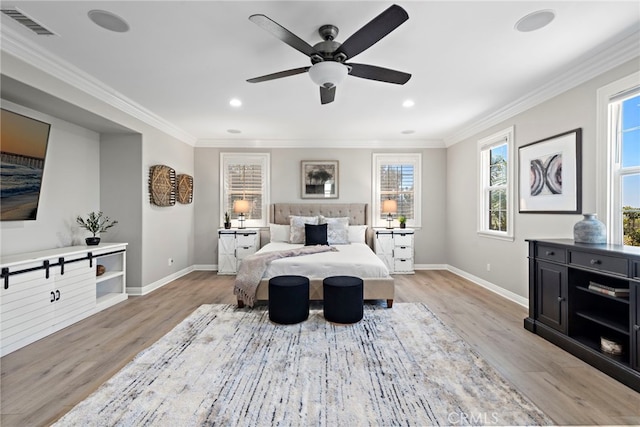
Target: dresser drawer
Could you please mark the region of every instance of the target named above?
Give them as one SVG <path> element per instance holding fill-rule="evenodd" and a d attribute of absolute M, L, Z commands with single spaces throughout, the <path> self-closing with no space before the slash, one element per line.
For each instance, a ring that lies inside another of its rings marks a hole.
<path fill-rule="evenodd" d="M 628 259 L 615 257 L 593 253 L 578 251 L 570 251 L 569 254 L 570 259 L 569 260 L 570 264 L 589 268 L 624 276 L 628 276 Z"/>
<path fill-rule="evenodd" d="M 395 260 L 394 258 L 394 273 L 413 273 L 413 260 L 411 259 L 400 259 L 396 258 Z"/>
<path fill-rule="evenodd" d="M 412 246 L 413 238 L 413 234 L 396 234 L 394 231 L 394 236 L 395 246 L 407 246 L 411 247 Z"/>
<path fill-rule="evenodd" d="M 394 250 L 394 257 L 396 258 L 409 259 L 413 257 L 413 250 L 411 247 L 407 246 L 396 246 Z"/>
<path fill-rule="evenodd" d="M 537 254 L 536 252 L 536 258 L 542 259 L 549 260 L 561 263 L 566 263 L 566 253 L 565 249 L 560 248 L 552 246 L 540 245 L 536 245 Z"/>

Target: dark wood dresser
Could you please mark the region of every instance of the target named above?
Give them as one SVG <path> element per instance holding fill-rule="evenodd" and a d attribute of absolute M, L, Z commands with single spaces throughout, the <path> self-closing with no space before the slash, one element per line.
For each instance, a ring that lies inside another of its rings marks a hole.
<path fill-rule="evenodd" d="M 605 244 L 578 244 L 569 239 L 551 240 L 529 240 L 529 316 L 524 321 L 524 328 L 539 335 L 637 391 L 640 391 L 640 248 Z"/>

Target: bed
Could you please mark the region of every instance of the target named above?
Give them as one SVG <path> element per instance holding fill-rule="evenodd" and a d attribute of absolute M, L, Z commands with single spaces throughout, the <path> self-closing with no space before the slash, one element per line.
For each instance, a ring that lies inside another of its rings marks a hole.
<path fill-rule="evenodd" d="M 268 301 L 268 282 L 271 277 L 290 274 L 307 276 L 310 280 L 310 300 L 323 300 L 323 289 L 322 282 L 325 277 L 336 275 L 352 275 L 364 279 L 364 300 L 385 300 L 388 308 L 392 307 L 395 293 L 394 280 L 389 274 L 388 269 L 372 250 L 372 230 L 367 225 L 367 205 L 362 203 L 348 204 L 305 203 L 287 204 L 275 204 L 270 207 L 270 218 L 272 223 L 281 226 L 289 225 L 290 216 L 338 218 L 349 217 L 349 226 L 361 226 L 352 228 L 355 234 L 350 234 L 350 240 L 357 243 L 332 245 L 337 250 L 302 256 L 278 259 L 270 263 L 262 277 L 256 292 L 256 301 Z M 280 241 L 272 241 L 260 249 L 257 253 L 263 253 L 303 246 L 303 244 L 293 244 Z M 244 308 L 244 302 L 239 296 L 237 305 Z"/>

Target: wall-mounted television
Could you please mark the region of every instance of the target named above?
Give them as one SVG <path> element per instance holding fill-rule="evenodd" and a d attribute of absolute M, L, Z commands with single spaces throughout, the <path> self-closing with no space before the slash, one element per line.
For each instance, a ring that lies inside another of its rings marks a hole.
<path fill-rule="evenodd" d="M 46 123 L 2 108 L 0 114 L 0 221 L 16 221 L 35 220 L 37 215 L 46 154 L 51 124 Z"/>

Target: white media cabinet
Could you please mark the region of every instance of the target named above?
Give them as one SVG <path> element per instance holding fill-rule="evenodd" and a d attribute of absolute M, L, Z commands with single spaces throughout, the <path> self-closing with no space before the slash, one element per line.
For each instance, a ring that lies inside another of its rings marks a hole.
<path fill-rule="evenodd" d="M 126 243 L 103 243 L 96 246 L 74 246 L 0 257 L 0 357 L 5 355 L 100 311 L 127 299 L 126 286 Z M 97 277 L 97 265 L 105 266 L 105 272 Z"/>

